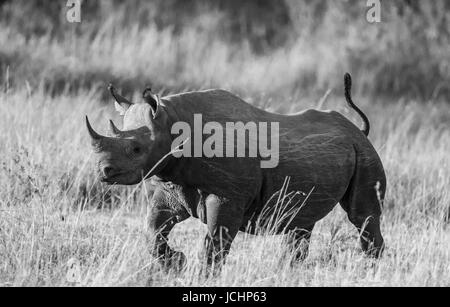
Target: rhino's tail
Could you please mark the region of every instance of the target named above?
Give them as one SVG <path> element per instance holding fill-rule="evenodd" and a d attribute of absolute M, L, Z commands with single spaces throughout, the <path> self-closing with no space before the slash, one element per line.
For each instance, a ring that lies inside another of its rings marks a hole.
<path fill-rule="evenodd" d="M 370 123 L 368 118 L 367 117 L 354 103 L 351 96 L 352 82 L 351 74 L 347 73 L 345 75 L 345 95 L 347 102 L 351 108 L 355 110 L 361 117 L 364 123 L 364 125 L 362 131 L 366 136 L 369 136 L 370 130 Z"/>

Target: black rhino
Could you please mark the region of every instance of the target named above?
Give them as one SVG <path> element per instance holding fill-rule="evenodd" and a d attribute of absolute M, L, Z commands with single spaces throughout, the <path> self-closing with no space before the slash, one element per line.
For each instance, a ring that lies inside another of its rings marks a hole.
<path fill-rule="evenodd" d="M 207 225 L 209 230 L 205 243 L 205 253 L 208 265 L 222 264 L 238 231 L 255 232 L 257 222 L 269 220 L 276 210 L 278 195 L 289 177 L 289 190 L 305 192 L 295 194 L 296 199 L 290 203 L 291 217 L 278 222 L 274 231 L 281 234 L 289 233 L 296 260 L 301 260 L 307 255 L 309 239 L 316 223 L 323 218 L 339 203 L 359 232 L 362 249 L 369 255 L 379 257 L 385 247 L 380 228 L 381 205 L 385 196 L 386 178 L 382 163 L 376 151 L 367 137 L 369 133 L 369 121 L 362 111 L 351 101 L 351 77 L 346 73 L 345 80 L 346 99 L 349 105 L 362 116 L 365 125 L 362 131 L 342 115 L 334 111 L 324 112 L 312 110 L 289 116 L 274 114 L 256 108 L 227 91 L 215 90 L 185 93 L 161 98 L 147 89 L 144 93 L 143 102 L 134 104 L 118 94 L 111 85 L 110 90 L 116 101 L 116 108 L 124 115 L 123 132 L 111 122 L 111 127 L 114 137 L 104 137 L 95 132 L 86 117 L 88 130 L 99 159 L 99 171 L 104 182 L 110 184 L 133 185 L 151 177 L 158 183 L 151 202 L 148 227 L 157 236 L 152 251 L 166 267 L 178 266 L 186 261 L 184 255 L 171 249 L 167 242 L 168 235 L 175 225 L 190 217 L 198 218 Z M 217 122 L 224 125 L 228 122 L 279 122 L 279 164 L 274 168 L 262 169 L 260 163 L 263 157 L 244 158 L 196 157 L 175 157 L 171 154 L 173 142 L 176 136 L 171 134 L 171 126 L 181 121 L 193 124 L 194 114 L 201 114 L 205 122 Z"/>

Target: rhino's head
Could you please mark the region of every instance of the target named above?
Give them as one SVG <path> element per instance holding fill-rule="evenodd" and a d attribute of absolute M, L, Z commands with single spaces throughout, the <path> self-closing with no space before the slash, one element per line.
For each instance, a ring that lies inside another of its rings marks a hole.
<path fill-rule="evenodd" d="M 136 184 L 149 177 L 155 174 L 154 166 L 170 151 L 171 145 L 171 139 L 169 122 L 168 116 L 159 97 L 155 95 L 148 88 L 144 93 L 143 98 L 144 102 L 134 104 L 118 94 L 111 85 L 109 89 L 116 100 L 115 105 L 117 110 L 124 118 L 123 123 L 124 131 L 119 130 L 112 121 L 110 121 L 112 137 L 103 136 L 97 133 L 92 127 L 87 117 L 86 120 L 87 127 L 92 140 L 92 144 L 98 156 L 98 166 L 100 175 L 103 181 L 110 184 L 116 184 L 131 185 Z"/>

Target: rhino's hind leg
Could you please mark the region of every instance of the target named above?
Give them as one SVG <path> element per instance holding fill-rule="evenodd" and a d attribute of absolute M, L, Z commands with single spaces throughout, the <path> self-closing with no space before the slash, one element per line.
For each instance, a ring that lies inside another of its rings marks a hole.
<path fill-rule="evenodd" d="M 361 247 L 366 254 L 372 257 L 376 258 L 380 258 L 384 250 L 384 241 L 381 233 L 380 224 L 380 216 L 368 216 L 364 222 L 359 220 L 356 222 L 352 222 L 357 228 L 359 232 L 360 236 Z"/>
<path fill-rule="evenodd" d="M 291 265 L 294 265 L 299 262 L 303 262 L 308 256 L 309 252 L 310 241 L 313 229 L 315 225 L 301 229 L 297 228 L 289 232 L 288 242 L 292 256 Z"/>
<path fill-rule="evenodd" d="M 361 167 L 362 163 L 358 163 L 354 177 L 345 196 L 340 203 L 343 208 L 347 213 L 349 219 L 359 232 L 360 236 L 361 246 L 364 252 L 368 255 L 377 258 L 381 257 L 385 247 L 380 227 L 381 206 L 383 201 L 386 187 L 386 178 L 381 163 L 377 158 L 371 167 Z"/>
<path fill-rule="evenodd" d="M 360 241 L 362 250 L 369 256 L 377 258 L 381 257 L 385 247 L 380 227 L 380 214 L 375 212 L 362 214 L 347 209 L 346 203 L 341 203 L 342 207 L 346 210 L 350 221 L 357 229 L 359 233 L 360 237 Z"/>

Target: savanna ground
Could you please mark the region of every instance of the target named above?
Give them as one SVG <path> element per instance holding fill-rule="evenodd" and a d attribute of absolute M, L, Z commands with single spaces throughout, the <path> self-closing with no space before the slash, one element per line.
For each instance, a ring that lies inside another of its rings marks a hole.
<path fill-rule="evenodd" d="M 176 0 L 126 3 L 115 1 L 101 1 L 84 9 L 82 23 L 74 25 L 65 21 L 65 0 L 44 5 L 37 1 L 0 1 L 0 160 L 0 286 L 374 286 L 450 286 L 450 53 L 450 9 L 447 1 L 395 1 L 383 8 L 384 22 L 372 26 L 365 19 L 366 6 L 360 2 L 310 1 L 285 1 L 283 8 L 252 7 L 254 1 L 230 2 L 229 6 L 188 1 L 177 14 L 172 11 L 180 5 Z M 358 124 L 361 120 L 346 107 L 343 95 L 343 75 L 346 70 L 353 74 L 355 85 L 354 99 L 369 116 L 373 129 L 370 136 L 384 163 L 388 179 L 388 189 L 381 226 L 387 246 L 385 256 L 378 262 L 366 258 L 359 249 L 356 231 L 339 207 L 317 226 L 313 234 L 310 257 L 291 269 L 282 238 L 267 234 L 257 237 L 239 234 L 222 273 L 216 277 L 206 278 L 200 274 L 199 254 L 206 229 L 198 221 L 190 220 L 176 227 L 170 245 L 188 255 L 188 267 L 180 274 L 163 272 L 149 253 L 145 219 L 152 193 L 149 182 L 133 187 L 106 187 L 99 182 L 95 170 L 95 163 L 84 124 L 84 115 L 89 114 L 98 130 L 105 132 L 109 117 L 120 123 L 104 87 L 111 80 L 137 99 L 144 85 L 150 83 L 163 94 L 214 87 L 229 89 L 253 104 L 274 112 L 287 113 L 309 108 L 338 110 Z M 81 265 L 77 284 L 68 277 L 69 265 L 75 261 Z M 334 90 L 324 104 L 318 103 L 328 89 Z M 244 17 L 245 24 L 233 22 Z"/>

